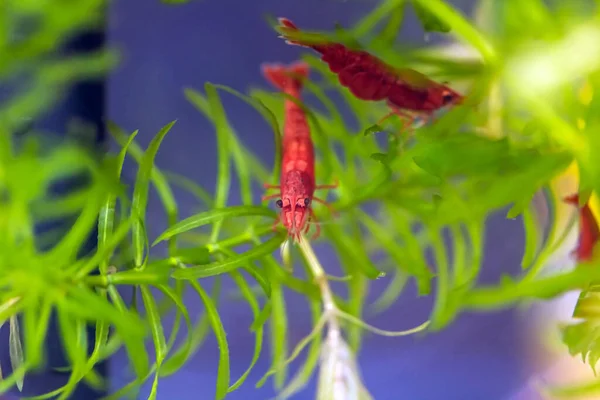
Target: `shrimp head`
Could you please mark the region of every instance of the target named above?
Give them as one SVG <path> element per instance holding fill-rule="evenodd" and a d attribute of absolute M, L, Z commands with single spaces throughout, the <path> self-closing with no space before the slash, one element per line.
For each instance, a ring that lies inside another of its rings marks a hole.
<path fill-rule="evenodd" d="M 285 177 L 282 187 L 282 194 L 281 199 L 276 202 L 277 206 L 282 209 L 281 214 L 281 218 L 283 225 L 287 228 L 290 235 L 298 238 L 303 229 L 309 229 L 307 224 L 310 214 L 310 210 L 314 189 L 314 185 L 307 174 L 299 171 L 294 170 L 289 172 Z"/>
<path fill-rule="evenodd" d="M 427 103 L 431 105 L 433 110 L 452 105 L 460 104 L 463 100 L 463 96 L 449 88 L 445 86 L 439 87 L 434 86 L 428 90 L 428 99 Z"/>

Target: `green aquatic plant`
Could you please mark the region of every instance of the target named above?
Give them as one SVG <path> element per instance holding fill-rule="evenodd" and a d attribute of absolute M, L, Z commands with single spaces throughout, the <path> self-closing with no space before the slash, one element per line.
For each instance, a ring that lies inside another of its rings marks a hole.
<path fill-rule="evenodd" d="M 331 204 L 339 215 L 331 215 L 327 207 L 316 206 L 315 213 L 323 223 L 321 240 L 334 248 L 344 277 L 330 277 L 308 241 L 290 247 L 282 230 L 271 229 L 277 215 L 270 206 L 253 201 L 253 185 L 278 181 L 284 95 L 255 88 L 246 93 L 216 84 L 184 90 L 186 98 L 214 125 L 218 148 L 217 184 L 213 191 L 156 166 L 153 158 L 177 123 L 167 123 L 144 150 L 136 142 L 137 131 L 126 133 L 113 122 L 108 129 L 121 150 L 99 157 L 77 141 L 65 140 L 44 152 L 34 131 L 30 140 L 17 146 L 16 133 L 26 121 L 48 110 L 63 88 L 79 79 L 105 73 L 116 60 L 112 52 L 66 59 L 51 55 L 56 46 L 78 30 L 96 26 L 103 1 L 87 0 L 63 6 L 37 1 L 10 2 L 0 9 L 0 17 L 15 31 L 23 21 L 38 20 L 37 29 L 17 41 L 5 32 L 0 35 L 0 78 L 4 84 L 25 72 L 32 83 L 0 105 L 0 182 L 2 205 L 0 212 L 1 322 L 9 321 L 12 373 L 0 382 L 0 393 L 23 385 L 23 377 L 44 365 L 44 345 L 51 313 L 57 312 L 62 343 L 70 365 L 57 367 L 71 373 L 67 385 L 35 398 L 67 398 L 82 380 L 96 388 L 105 384 L 93 367 L 124 347 L 135 378 L 108 398 L 116 399 L 136 394 L 141 384 L 152 379 L 150 398 L 156 398 L 161 377 L 176 373 L 199 349 L 208 335 L 214 333 L 220 350 L 215 398 L 222 399 L 243 384 L 268 345 L 273 366 L 257 384 L 262 386 L 271 376 L 281 398 L 299 391 L 320 366 L 318 399 L 339 398 L 330 378 L 340 363 L 349 368 L 346 380 L 357 398 L 369 398 L 356 361 L 364 331 L 390 336 L 445 329 L 462 311 L 499 309 L 535 299 L 547 299 L 573 289 L 591 289 L 600 276 L 598 268 L 582 268 L 552 276 L 539 274 L 563 238 L 556 228 L 558 194 L 550 183 L 575 162 L 581 172 L 581 193 L 599 193 L 600 172 L 592 156 L 598 145 L 598 97 L 583 105 L 575 89 L 585 82 L 593 93 L 598 91 L 600 63 L 597 46 L 600 27 L 596 5 L 587 1 L 552 2 L 513 0 L 480 0 L 473 21 L 442 0 L 385 0 L 354 25 L 323 33 L 357 43 L 393 65 L 416 68 L 437 80 L 450 80 L 465 90 L 467 101 L 419 128 L 412 139 L 398 134 L 400 123 L 392 118 L 380 127 L 373 124 L 388 112 L 385 105 L 356 100 L 313 53 L 302 55 L 318 76 L 305 83 L 307 112 L 317 153 L 317 179 L 322 182 L 340 181 Z M 476 283 L 484 264 L 486 220 L 499 211 L 522 221 L 525 231 L 522 277 L 505 277 L 493 286 Z M 245 374 L 231 377 L 229 347 L 219 308 L 222 279 L 232 279 L 253 317 L 254 353 Z M 234 96 L 259 112 L 272 131 L 277 150 L 275 166 L 266 165 L 246 147 L 233 128 L 221 101 L 222 96 Z M 414 283 L 420 296 L 434 296 L 435 302 L 427 323 L 406 332 L 387 332 L 364 323 L 370 312 L 382 312 L 394 304 L 408 283 Z M 305 298 L 314 324 L 310 334 L 290 352 L 285 292 L 292 290 Z M 425 29 L 455 40 L 454 46 L 408 46 L 397 40 L 407 6 L 413 6 Z M 589 362 L 594 364 L 599 354 L 595 320 L 591 318 L 583 328 L 569 330 L 564 339 L 571 352 L 591 353 Z M 91 180 L 84 189 L 55 200 L 46 191 L 57 179 L 84 172 Z M 147 200 L 156 194 L 162 203 L 168 226 L 157 238 L 147 236 Z M 196 197 L 202 212 L 181 220 L 173 187 L 184 189 Z M 541 230 L 531 198 L 544 191 L 552 216 L 549 233 Z M 67 230 L 35 235 L 34 224 L 75 214 L 76 222 Z M 134 159 L 138 170 L 131 194 L 120 177 L 125 158 Z M 193 321 L 183 294 L 190 289 L 205 309 L 199 321 Z M 388 286 L 371 306 L 366 299 L 374 279 L 388 280 Z M 308 353 L 296 376 L 288 380 L 288 364 L 306 348 Z M 82 253 L 83 245 L 95 227 L 98 233 L 98 248 Z M 93 352 L 87 353 L 86 324 L 96 325 Z M 124 298 L 119 287 L 133 288 L 134 302 Z M 229 205 L 232 191 L 239 191 L 241 204 Z M 562 389 L 564 394 L 600 386 L 597 382 L 587 387 Z M 184 340 L 175 344 L 178 333 L 185 332 Z M 169 326 L 165 315 L 174 313 L 175 317 Z M 354 120 L 343 118 L 349 110 Z"/>

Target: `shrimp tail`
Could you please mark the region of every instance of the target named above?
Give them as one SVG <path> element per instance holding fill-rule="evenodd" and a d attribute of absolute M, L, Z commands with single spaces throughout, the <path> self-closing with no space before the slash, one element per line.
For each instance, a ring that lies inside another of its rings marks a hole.
<path fill-rule="evenodd" d="M 278 18 L 279 24 L 276 28 L 282 38 L 289 44 L 307 47 L 321 54 L 321 60 L 328 64 L 330 70 L 337 75 L 341 84 L 346 87 L 357 97 L 364 100 L 382 100 L 389 95 L 390 87 L 396 84 L 397 77 L 392 68 L 374 56 L 360 49 L 360 45 L 356 43 L 349 47 L 342 43 L 334 42 L 320 33 L 304 33 L 301 40 L 298 36 L 299 29 L 293 22 L 285 18 Z"/>
<path fill-rule="evenodd" d="M 278 37 L 286 40 L 286 44 L 292 45 L 296 45 L 304 47 L 311 47 L 301 42 L 290 40 L 286 34 L 287 31 L 292 33 L 299 32 L 299 28 L 290 20 L 281 16 L 278 20 L 279 24 L 276 29 L 282 34 Z"/>
<path fill-rule="evenodd" d="M 296 62 L 286 66 L 279 64 L 264 64 L 261 66 L 262 72 L 266 79 L 274 86 L 280 90 L 285 91 L 286 89 L 301 90 L 303 83 L 303 79 L 308 78 L 310 68 L 308 64 L 304 62 Z"/>
<path fill-rule="evenodd" d="M 279 24 L 276 29 L 282 33 L 279 38 L 285 39 L 287 44 L 294 45 L 302 45 L 301 43 L 293 41 L 288 39 L 285 33 L 288 32 L 298 32 L 299 28 L 290 20 L 281 16 L 278 20 Z"/>
<path fill-rule="evenodd" d="M 319 52 L 327 51 L 327 46 L 331 44 L 328 39 L 317 33 L 307 33 L 303 32 L 290 20 L 281 16 L 278 20 L 279 24 L 276 29 L 280 34 L 279 38 L 284 39 L 287 44 L 310 48 Z M 300 33 L 304 35 L 303 39 L 292 39 L 292 37 Z"/>

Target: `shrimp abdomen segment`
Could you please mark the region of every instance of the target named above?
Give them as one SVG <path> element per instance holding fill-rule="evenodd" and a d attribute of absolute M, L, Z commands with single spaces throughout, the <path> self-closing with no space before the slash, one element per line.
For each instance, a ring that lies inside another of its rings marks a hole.
<path fill-rule="evenodd" d="M 362 100 L 377 101 L 387 98 L 390 90 L 394 85 L 396 78 L 394 74 L 390 72 L 390 68 L 371 55 L 363 51 L 353 51 L 342 46 L 339 50 L 337 45 L 331 45 L 327 46 L 323 46 L 319 49 L 322 54 L 321 59 L 328 64 L 331 71 L 337 75 L 341 85 L 349 89 L 353 95 Z"/>
<path fill-rule="evenodd" d="M 284 145 L 285 151 L 283 155 L 282 166 L 282 177 L 293 171 L 298 171 L 308 174 L 314 181 L 314 149 L 309 137 L 304 137 L 299 135 L 297 136 L 289 136 L 284 139 L 285 144 Z"/>

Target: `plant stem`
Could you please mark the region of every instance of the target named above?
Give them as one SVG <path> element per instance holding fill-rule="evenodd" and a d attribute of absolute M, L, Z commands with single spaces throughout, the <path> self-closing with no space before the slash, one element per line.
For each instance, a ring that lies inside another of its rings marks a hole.
<path fill-rule="evenodd" d="M 333 295 L 327 279 L 327 275 L 315 254 L 308 240 L 302 234 L 299 239 L 298 243 L 303 253 L 314 276 L 315 281 L 320 289 L 322 297 L 324 311 L 323 318 L 325 318 L 328 327 L 327 336 L 327 342 L 330 348 L 330 352 L 334 353 L 338 353 L 342 340 L 341 330 L 337 318 L 338 309 L 335 303 Z"/>
<path fill-rule="evenodd" d="M 307 240 L 301 235 L 298 243 L 308 262 L 308 264 L 314 276 L 316 282 L 320 289 L 322 296 L 324 310 L 326 314 L 330 314 L 330 329 L 335 327 L 339 332 L 339 327 L 335 315 L 338 310 L 324 270 L 314 252 L 308 240 Z"/>
<path fill-rule="evenodd" d="M 107 276 L 101 275 L 92 275 L 90 276 L 86 276 L 84 280 L 85 280 L 85 282 L 88 286 L 92 286 L 106 288 L 109 284 Z"/>
<path fill-rule="evenodd" d="M 324 270 L 316 256 L 308 240 L 301 236 L 298 242 L 321 291 L 324 311 L 321 321 L 326 321 L 328 328 L 327 337 L 321 355 L 321 371 L 317 391 L 317 398 L 330 400 L 371 399 L 370 395 L 362 384 L 355 361 L 355 356 L 350 348 L 345 342 L 341 332 L 338 317 L 345 315 L 337 307 Z"/>
<path fill-rule="evenodd" d="M 17 296 L 8 299 L 1 304 L 0 305 L 0 321 L 4 321 L 7 319 L 7 315 L 12 315 L 12 311 L 10 314 L 9 311 L 10 309 L 21 300 L 21 296 Z"/>

